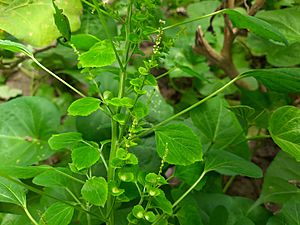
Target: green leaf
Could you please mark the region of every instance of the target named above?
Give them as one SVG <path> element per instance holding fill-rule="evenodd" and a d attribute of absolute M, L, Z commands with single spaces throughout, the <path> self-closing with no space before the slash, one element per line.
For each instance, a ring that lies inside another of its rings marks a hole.
<path fill-rule="evenodd" d="M 60 114 L 56 107 L 49 101 L 43 98 L 37 97 L 20 97 L 0 105 L 0 157 L 2 160 L 2 165 L 30 165 L 44 159 L 48 158 L 53 153 L 49 147 L 47 141 L 50 136 L 58 127 L 60 123 Z"/>
<path fill-rule="evenodd" d="M 72 160 L 77 169 L 80 170 L 91 167 L 93 165 L 100 159 L 100 151 L 99 153 L 98 148 L 95 147 L 91 144 L 87 143 L 80 143 L 72 149 L 72 155 L 71 153 L 72 159 Z"/>
<path fill-rule="evenodd" d="M 83 67 L 99 67 L 108 66 L 115 62 L 116 58 L 113 48 L 111 43 L 107 41 L 99 41 L 99 42 L 93 45 L 88 51 L 84 53 L 79 56 L 79 65 Z"/>
<path fill-rule="evenodd" d="M 75 34 L 77 35 L 72 35 L 71 39 L 71 43 L 76 47 L 76 49 L 80 50 L 87 51 L 95 44 L 100 41 L 98 38 L 92 35 L 88 34 Z"/>
<path fill-rule="evenodd" d="M 165 126 L 157 128 L 155 131 L 156 143 L 157 147 L 157 151 L 160 157 L 164 159 L 167 162 L 171 164 L 184 165 L 188 165 L 192 164 L 197 161 L 202 161 L 202 147 L 201 143 L 199 139 L 190 128 L 183 124 L 170 124 Z"/>
<path fill-rule="evenodd" d="M 134 104 L 134 103 L 133 99 L 132 99 L 128 97 L 119 98 L 115 97 L 116 98 L 113 98 L 107 101 L 108 103 L 108 104 L 118 107 L 123 107 L 132 108 Z"/>
<path fill-rule="evenodd" d="M 212 151 L 209 151 L 206 155 L 207 157 L 205 161 L 205 167 L 204 169 L 206 172 L 211 171 L 216 171 L 222 174 L 232 176 L 238 175 L 251 177 L 255 178 L 259 178 L 262 177 L 262 170 L 257 166 L 255 164 L 248 161 L 229 152 L 224 151 L 220 150 L 216 150 Z"/>
<path fill-rule="evenodd" d="M 272 138 L 277 145 L 284 151 L 288 153 L 292 156 L 298 161 L 300 161 L 300 126 L 299 128 L 300 120 L 300 109 L 296 107 L 292 106 L 283 106 L 276 110 L 271 116 L 269 130 Z"/>
<path fill-rule="evenodd" d="M 53 15 L 54 10 L 53 5 L 51 0 L 35 0 L 31 1 L 25 0 L 19 0 L 17 1 L 11 1 L 4 7 L 0 9 L 0 29 L 4 30 L 14 36 L 18 39 L 34 46 L 44 46 L 49 44 L 57 38 L 61 36 L 54 22 Z M 68 18 L 70 22 L 71 30 L 73 31 L 77 30 L 80 26 L 80 17 L 82 9 L 81 1 L 77 0 L 61 0 L 56 2 L 58 7 L 63 9 L 64 13 Z"/>
<path fill-rule="evenodd" d="M 2 99 L 7 100 L 15 97 L 22 94 L 22 90 L 18 89 L 12 88 L 6 85 L 0 85 L 0 99 Z"/>
<path fill-rule="evenodd" d="M 55 225 L 66 225 L 70 224 L 71 221 L 73 216 L 74 210 L 75 209 L 71 206 L 61 202 L 56 202 L 49 207 L 42 216 L 40 223 L 40 224 Z"/>
<path fill-rule="evenodd" d="M 55 0 L 52 0 L 53 5 L 55 10 L 54 17 L 54 21 L 56 26 L 61 34 L 66 40 L 66 41 L 70 41 L 71 39 L 71 32 L 70 23 L 67 16 L 64 13 L 63 15 L 63 10 L 59 8 L 58 7 L 55 2 Z"/>
<path fill-rule="evenodd" d="M 283 224 L 294 225 L 300 225 L 300 198 L 298 198 L 294 197 L 285 203 L 282 208 L 278 214 L 276 214 L 276 217 L 279 217 Z"/>
<path fill-rule="evenodd" d="M 98 110 L 100 106 L 101 101 L 99 99 L 91 97 L 87 97 L 76 100 L 72 103 L 68 109 L 68 111 L 69 115 L 76 116 L 87 116 Z"/>
<path fill-rule="evenodd" d="M 0 174 L 4 174 L 4 175 L 16 178 L 25 179 L 31 178 L 36 176 L 43 172 L 48 170 L 52 168 L 51 167 L 47 165 L 35 166 L 17 166 L 11 165 L 13 166 L 7 165 L 5 166 L 0 166 Z"/>
<path fill-rule="evenodd" d="M 228 105 L 224 99 L 220 96 L 216 96 L 203 104 L 191 111 L 191 118 L 195 126 L 199 129 L 199 133 L 203 147 L 204 153 L 210 150 L 224 150 L 229 151 L 242 157 L 248 159 L 249 157 L 249 151 L 244 132 L 236 117 L 233 112 L 228 109 Z"/>
<path fill-rule="evenodd" d="M 300 68 L 276 68 L 272 69 L 261 69 L 253 70 L 245 72 L 242 76 L 244 77 L 248 77 L 250 76 L 254 77 L 265 85 L 265 86 L 274 91 L 286 93 L 298 93 L 300 89 Z"/>
<path fill-rule="evenodd" d="M 200 225 L 204 225 L 203 221 L 202 220 L 201 215 L 199 212 L 199 208 L 197 207 L 194 202 L 190 202 L 193 203 L 195 204 L 192 204 L 184 204 L 176 214 L 177 219 L 178 218 L 180 225 L 190 225 L 195 224 Z"/>
<path fill-rule="evenodd" d="M 84 199 L 94 205 L 103 207 L 105 205 L 108 195 L 108 185 L 106 181 L 103 177 L 94 177 L 89 180 L 87 180 L 81 190 L 81 193 Z"/>
<path fill-rule="evenodd" d="M 0 40 L 0 49 L 2 49 L 18 53 L 22 53 L 29 56 L 29 57 L 33 56 L 31 49 L 30 49 L 24 45 L 19 43 L 8 40 Z"/>
<path fill-rule="evenodd" d="M 54 134 L 48 141 L 49 146 L 54 150 L 59 150 L 64 148 L 69 149 L 70 149 L 76 144 L 83 139 L 81 133 L 75 132 L 67 132 L 69 133 Z"/>
<path fill-rule="evenodd" d="M 234 10 L 226 9 L 224 13 L 228 14 L 234 26 L 235 26 L 242 29 L 247 29 L 259 36 L 267 39 L 283 43 L 287 45 L 289 43 L 288 42 L 284 35 L 270 24 L 264 21 L 252 16 L 244 15 Z"/>
<path fill-rule="evenodd" d="M 0 177 L 0 202 L 3 202 L 10 203 L 18 205 L 22 207 L 26 206 L 26 190 L 25 188 L 10 180 L 6 178 L 2 177 Z"/>
<path fill-rule="evenodd" d="M 171 202 L 166 198 L 165 193 L 161 190 L 159 190 L 159 195 L 155 196 L 152 201 L 153 206 L 154 206 L 160 209 L 165 213 L 169 215 L 172 215 L 173 211 Z"/>

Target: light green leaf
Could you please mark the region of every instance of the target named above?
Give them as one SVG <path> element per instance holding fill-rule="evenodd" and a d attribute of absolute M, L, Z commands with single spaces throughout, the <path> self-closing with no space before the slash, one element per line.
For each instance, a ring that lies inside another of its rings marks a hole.
<path fill-rule="evenodd" d="M 259 178 L 262 177 L 262 172 L 260 168 L 253 163 L 248 161 L 229 152 L 220 150 L 215 150 L 213 151 L 209 151 L 206 155 L 207 157 L 205 161 L 205 166 L 204 170 L 208 172 L 209 171 L 216 171 L 222 174 L 232 176 L 238 175 L 251 177 L 255 178 Z"/>
<path fill-rule="evenodd" d="M 189 127 L 183 124 L 170 124 L 165 126 L 157 128 L 155 131 L 157 150 L 158 153 L 161 158 L 165 159 L 165 161 L 171 164 L 184 165 L 188 165 L 192 164 L 197 161 L 202 161 L 202 146 L 200 140 Z"/>
<path fill-rule="evenodd" d="M 99 41 L 99 42 L 93 45 L 88 51 L 84 53 L 79 56 L 79 62 L 80 66 L 85 67 L 99 67 L 108 66 L 115 62 L 116 58 L 113 48 L 110 42 L 106 41 Z"/>
<path fill-rule="evenodd" d="M 7 165 L 5 166 L 0 166 L 0 174 L 5 174 L 3 175 L 10 176 L 15 178 L 26 179 L 31 178 L 36 176 L 43 172 L 48 170 L 52 168 L 51 167 L 47 165 L 35 166 L 21 166 Z"/>
<path fill-rule="evenodd" d="M 63 10 L 58 7 L 55 2 L 55 0 L 52 0 L 53 5 L 55 10 L 54 17 L 54 21 L 56 26 L 61 34 L 65 39 L 66 41 L 70 41 L 71 37 L 71 32 L 70 23 L 67 16 L 63 13 Z"/>
<path fill-rule="evenodd" d="M 72 155 L 71 153 L 72 159 L 72 160 L 77 169 L 80 170 L 91 167 L 93 165 L 100 159 L 100 154 L 97 148 L 92 145 L 93 144 L 85 143 L 80 143 L 72 149 Z"/>
<path fill-rule="evenodd" d="M 288 153 L 292 156 L 298 161 L 300 161 L 300 125 L 299 127 L 300 121 L 300 109 L 293 106 L 283 106 L 275 111 L 271 116 L 269 130 L 272 138 L 277 145 L 284 151 Z"/>
<path fill-rule="evenodd" d="M 233 112 L 228 109 L 228 105 L 223 97 L 218 96 L 209 100 L 203 104 L 191 111 L 191 118 L 194 124 L 199 130 L 200 135 L 204 150 L 204 153 L 210 150 L 224 150 L 229 151 L 242 157 L 248 159 L 249 157 L 249 151 L 244 132 L 236 117 Z"/>
<path fill-rule="evenodd" d="M 119 98 L 115 97 L 116 98 L 113 98 L 107 101 L 108 103 L 108 104 L 118 107 L 123 107 L 132 108 L 134 104 L 134 103 L 133 99 L 132 99 L 128 97 Z"/>
<path fill-rule="evenodd" d="M 224 13 L 228 14 L 234 26 L 235 26 L 242 29 L 248 29 L 252 32 L 261 37 L 286 44 L 288 44 L 288 42 L 284 35 L 270 24 L 266 22 L 255 17 L 242 14 L 237 11 L 229 9 L 226 9 Z"/>
<path fill-rule="evenodd" d="M 87 51 L 95 44 L 100 41 L 98 38 L 92 35 L 88 34 L 75 34 L 77 35 L 72 35 L 71 39 L 71 43 L 76 47 L 76 49 L 80 50 Z"/>
<path fill-rule="evenodd" d="M 66 225 L 70 224 L 71 221 L 73 216 L 74 210 L 75 209 L 71 206 L 61 202 L 56 202 L 49 207 L 42 216 L 40 223 L 42 225 Z"/>
<path fill-rule="evenodd" d="M 30 49 L 24 45 L 19 43 L 8 40 L 0 40 L 0 49 L 4 49 L 10 51 L 18 53 L 22 53 L 29 56 L 33 56 L 31 49 Z"/>
<path fill-rule="evenodd" d="M 108 195 L 108 185 L 106 181 L 103 177 L 93 177 L 85 183 L 81 190 L 81 195 L 82 193 L 83 198 L 94 205 L 103 207 L 105 205 Z"/>
<path fill-rule="evenodd" d="M 2 177 L 0 177 L 0 202 L 3 202 L 10 203 L 18 205 L 22 207 L 26 206 L 26 189 L 12 181 L 6 178 Z"/>
<path fill-rule="evenodd" d="M 7 99 L 13 98 L 17 96 L 22 94 L 22 90 L 13 88 L 8 87 L 10 86 L 5 85 L 1 85 L 0 88 L 0 99 L 9 100 Z"/>
<path fill-rule="evenodd" d="M 86 97 L 77 100 L 72 103 L 68 109 L 68 111 L 69 115 L 76 116 L 87 116 L 94 112 L 98 110 L 100 106 L 100 99 L 95 98 L 91 97 Z"/>
<path fill-rule="evenodd" d="M 54 9 L 52 4 L 52 0 L 34 0 L 30 1 L 26 0 L 15 0 L 10 2 L 10 4 L 0 10 L 0 29 L 4 30 L 14 36 L 18 39 L 32 45 L 37 46 L 44 46 L 49 44 L 57 38 L 61 36 L 54 22 L 54 16 L 53 18 Z M 67 16 L 70 22 L 71 30 L 73 31 L 77 30 L 80 26 L 80 17 L 82 9 L 81 1 L 77 0 L 56 0 L 56 3 L 59 8 L 63 9 L 64 14 Z"/>
<path fill-rule="evenodd" d="M 247 77 L 251 76 L 255 78 L 264 84 L 265 86 L 274 91 L 286 93 L 296 93 L 300 92 L 300 68 L 275 68 L 273 69 L 261 69 L 253 70 L 243 73 L 242 77 Z"/>
<path fill-rule="evenodd" d="M 43 98 L 37 97 L 20 97 L 0 105 L 0 157 L 2 160 L 2 165 L 30 165 L 44 159 L 48 158 L 53 153 L 49 147 L 47 141 L 50 136 L 58 127 L 60 123 L 60 115 L 58 109 L 49 101 Z"/>
<path fill-rule="evenodd" d="M 54 134 L 48 141 L 49 146 L 54 150 L 59 150 L 64 148 L 69 149 L 70 149 L 76 144 L 83 139 L 81 133 L 75 132 L 67 132 L 69 133 Z"/>

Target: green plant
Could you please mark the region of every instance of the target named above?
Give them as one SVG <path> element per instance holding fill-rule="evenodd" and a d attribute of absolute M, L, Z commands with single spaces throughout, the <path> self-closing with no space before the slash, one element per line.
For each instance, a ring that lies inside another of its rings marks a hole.
<path fill-rule="evenodd" d="M 233 40 L 244 29 L 249 30 L 256 39 L 262 40 L 262 45 L 276 45 L 281 52 L 299 43 L 299 35 L 288 35 L 288 31 L 273 26 L 267 21 L 268 13 L 262 12 L 259 17 L 252 17 L 257 11 L 241 12 L 228 3 L 224 8 L 211 13 L 166 25 L 159 10 L 160 2 L 155 0 L 139 1 L 128 0 L 106 4 L 95 1 L 81 1 L 86 5 L 82 21 L 87 18 L 98 21 L 94 27 L 102 32 L 97 36 L 83 32 L 70 34 L 79 28 L 78 19 L 82 7 L 80 1 L 73 1 L 74 7 L 67 1 L 35 1 L 0 2 L 0 10 L 6 10 L 0 18 L 0 28 L 26 43 L 36 46 L 42 46 L 59 37 L 57 49 L 62 48 L 78 59 L 78 65 L 58 69 L 63 73 L 69 74 L 89 87 L 87 93 L 66 81 L 43 65 L 40 61 L 47 61 L 47 51 L 40 51 L 11 40 L 0 40 L 0 48 L 22 55 L 19 59 L 8 60 L 8 64 L 16 66 L 21 60 L 31 60 L 36 65 L 75 92 L 80 98 L 72 102 L 67 108 L 67 114 L 73 126 L 68 127 L 67 119 L 60 126 L 60 117 L 66 113 L 58 99 L 37 91 L 34 96 L 17 98 L 0 105 L 0 155 L 3 161 L 0 171 L 0 200 L 3 204 L 5 215 L 2 224 L 109 224 L 211 224 L 299 224 L 299 210 L 291 211 L 292 207 L 299 208 L 299 171 L 300 150 L 299 143 L 299 109 L 294 106 L 287 106 L 291 95 L 300 91 L 300 69 L 296 67 L 247 69 L 239 72 L 232 57 Z M 223 194 L 234 177 L 239 175 L 258 179 L 263 176 L 261 169 L 250 161 L 251 155 L 247 144 L 248 140 L 270 138 L 283 150 L 276 158 L 264 178 L 265 182 L 262 193 L 257 201 Z M 224 16 L 225 24 L 220 25 L 225 31 L 216 35 L 224 35 L 224 45 L 219 55 L 217 42 L 214 49 L 204 38 L 202 29 L 198 28 L 196 38 L 195 51 L 203 55 L 214 64 L 220 67 L 231 78 L 227 82 L 208 73 L 198 73 L 208 65 L 203 57 L 196 63 L 200 68 L 194 68 L 192 58 L 189 62 L 184 44 L 178 44 L 185 37 L 184 30 L 180 30 L 177 38 L 172 32 L 181 27 L 213 17 Z M 165 76 L 178 76 L 178 71 L 197 78 L 199 82 L 206 83 L 195 97 L 196 102 L 188 103 L 187 107 L 175 113 L 160 95 L 157 86 L 157 80 Z M 17 29 L 10 22 L 34 9 L 38 18 L 53 18 L 53 23 L 42 23 L 55 30 L 50 36 L 34 24 Z M 224 94 L 235 82 L 238 88 L 229 94 L 240 92 L 243 104 L 229 105 Z M 284 206 L 278 215 L 272 215 L 260 205 L 267 202 L 274 202 Z M 153 42 L 153 52 L 148 55 L 140 51 L 140 44 L 146 41 Z M 41 162 L 55 153 L 62 161 L 54 165 Z M 170 70 L 156 78 L 152 72 L 161 65 Z M 171 188 L 169 182 L 175 177 L 181 179 L 176 188 Z M 253 80 L 263 88 L 267 92 L 253 91 Z M 221 175 L 233 177 L 222 188 Z M 289 100 L 274 104 L 272 100 L 283 97 Z M 255 136 L 248 132 L 251 126 L 258 128 Z M 179 61 L 173 54 L 183 51 Z M 36 9 L 41 2 L 45 2 L 44 9 Z M 299 12 L 299 8 L 289 8 L 288 10 Z M 264 105 L 265 97 L 272 102 Z M 176 171 L 166 175 L 166 171 L 171 169 Z M 277 175 L 275 171 L 281 171 L 284 175 Z M 293 171 L 288 170 L 287 165 L 291 166 Z M 259 0 L 252 5 L 257 7 Z M 22 30 L 31 27 L 30 31 Z"/>

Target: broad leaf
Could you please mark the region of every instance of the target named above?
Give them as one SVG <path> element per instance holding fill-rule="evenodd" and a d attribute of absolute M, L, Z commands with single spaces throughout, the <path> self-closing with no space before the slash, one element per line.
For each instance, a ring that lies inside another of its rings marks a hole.
<path fill-rule="evenodd" d="M 87 180 L 81 190 L 81 193 L 84 199 L 94 205 L 103 207 L 105 205 L 108 195 L 108 185 L 106 181 L 103 177 L 94 177 L 88 180 Z"/>
<path fill-rule="evenodd" d="M 106 41 L 99 41 L 99 42 L 93 45 L 88 51 L 84 53 L 79 56 L 79 65 L 83 67 L 99 67 L 108 66 L 115 62 L 116 58 L 113 48 L 110 42 Z"/>
<path fill-rule="evenodd" d="M 98 110 L 100 106 L 100 99 L 95 98 L 91 97 L 86 97 L 77 100 L 72 103 L 68 109 L 68 111 L 69 115 L 76 116 L 87 116 L 94 112 Z"/>
<path fill-rule="evenodd" d="M 43 46 L 49 44 L 61 35 L 60 34 L 54 23 L 52 0 L 35 0 L 31 1 L 19 0 L 10 1 L 5 8 L 0 8 L 0 29 L 1 29 L 11 34 L 20 40 L 35 46 Z M 57 0 L 56 2 L 59 8 L 63 9 L 65 14 L 68 18 L 70 22 L 71 30 L 73 31 L 77 30 L 80 26 L 80 22 L 79 18 L 81 13 L 82 7 L 80 0 Z"/>
<path fill-rule="evenodd" d="M 229 151 L 240 156 L 244 158 L 249 158 L 249 152 L 244 132 L 236 117 L 233 112 L 228 109 L 228 105 L 222 97 L 218 96 L 209 100 L 195 109 L 191 111 L 191 117 L 194 124 L 199 130 L 200 135 L 203 146 L 204 153 L 210 150 L 224 150 Z"/>
<path fill-rule="evenodd" d="M 300 225 L 300 198 L 293 198 L 291 199 L 285 203 L 280 211 L 276 216 L 277 217 L 282 221 L 282 224 L 295 225 Z"/>
<path fill-rule="evenodd" d="M 155 131 L 156 143 L 157 147 L 157 151 L 160 157 L 164 159 L 167 162 L 171 164 L 184 165 L 188 165 L 192 164 L 197 161 L 202 161 L 202 148 L 201 143 L 199 139 L 190 128 L 183 124 L 170 124 L 165 126 L 157 128 Z"/>
<path fill-rule="evenodd" d="M 10 180 L 6 178 L 2 177 L 0 177 L 0 202 L 3 202 L 10 203 L 18 205 L 22 207 L 26 206 L 26 190 L 25 188 Z"/>
<path fill-rule="evenodd" d="M 235 26 L 242 29 L 248 29 L 252 32 L 261 37 L 286 44 L 288 43 L 288 42 L 284 35 L 270 24 L 266 22 L 255 17 L 242 14 L 237 11 L 228 9 L 226 9 L 224 13 L 228 14 L 234 26 Z"/>
<path fill-rule="evenodd" d="M 100 159 L 100 153 L 96 147 L 91 144 L 87 143 L 80 143 L 72 149 L 72 155 L 71 153 L 73 163 L 78 170 L 80 170 L 91 167 L 93 165 Z"/>
<path fill-rule="evenodd" d="M 75 209 L 71 206 L 61 202 L 56 202 L 49 207 L 42 216 L 40 223 L 42 225 L 66 225 L 70 224 L 71 221 L 73 216 L 74 210 Z"/>
<path fill-rule="evenodd" d="M 69 149 L 70 149 L 76 144 L 80 141 L 82 140 L 82 136 L 80 133 L 76 132 L 67 132 L 69 133 L 54 134 L 48 141 L 49 146 L 54 150 L 59 150 L 64 148 Z"/>
<path fill-rule="evenodd" d="M 37 97 L 21 97 L 0 105 L 0 157 L 2 160 L 2 165 L 29 165 L 49 157 L 52 153 L 48 145 L 47 141 L 49 137 L 58 127 L 60 123 L 60 114 L 56 107 L 49 101 L 43 98 Z"/>
<path fill-rule="evenodd" d="M 293 106 L 283 106 L 275 111 L 271 116 L 269 130 L 272 138 L 277 145 L 279 145 L 282 150 L 288 153 L 294 157 L 298 161 L 300 161 L 300 109 Z"/>
<path fill-rule="evenodd" d="M 296 93 L 300 92 L 300 68 L 275 68 L 273 69 L 261 69 L 253 70 L 243 73 L 242 77 L 247 77 L 251 76 L 254 77 L 265 85 L 265 86 L 274 91 L 286 93 Z"/>
<path fill-rule="evenodd" d="M 207 157 L 205 161 L 205 166 L 204 170 L 208 172 L 209 171 L 216 171 L 222 174 L 232 176 L 238 175 L 251 177 L 258 178 L 262 177 L 262 172 L 260 168 L 253 163 L 250 162 L 229 152 L 224 151 L 220 150 L 215 150 L 213 151 L 209 151 L 206 155 Z"/>
<path fill-rule="evenodd" d="M 49 165 L 33 166 L 15 166 L 8 165 L 4 166 L 0 166 L 0 174 L 7 175 L 5 176 L 10 176 L 15 178 L 26 179 L 34 177 L 45 171 L 49 170 L 53 167 L 47 166 Z"/>

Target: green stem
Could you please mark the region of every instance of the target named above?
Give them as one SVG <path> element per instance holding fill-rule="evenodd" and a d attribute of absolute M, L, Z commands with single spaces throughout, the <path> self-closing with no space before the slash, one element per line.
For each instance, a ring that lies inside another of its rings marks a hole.
<path fill-rule="evenodd" d="M 29 57 L 38 65 L 38 66 L 51 75 L 65 85 L 75 92 L 82 97 L 86 97 L 83 93 L 78 90 L 68 83 L 61 78 L 57 75 L 51 71 L 43 65 L 35 58 L 32 56 Z"/>
<path fill-rule="evenodd" d="M 271 135 L 258 135 L 256 136 L 250 136 L 246 137 L 248 141 L 255 140 L 263 139 L 270 138 L 271 138 Z"/>
<path fill-rule="evenodd" d="M 164 73 L 156 77 L 156 80 L 158 80 L 167 75 L 176 69 L 178 67 L 172 67 L 171 69 Z"/>
<path fill-rule="evenodd" d="M 234 180 L 235 178 L 235 176 L 234 176 L 230 177 L 230 178 L 226 183 L 222 191 L 224 192 L 222 193 L 226 193 L 229 188 Z"/>
<path fill-rule="evenodd" d="M 24 204 L 23 209 L 27 216 L 34 225 L 38 225 L 38 224 L 34 218 L 32 216 L 28 210 L 26 204 L 25 206 Z"/>
<path fill-rule="evenodd" d="M 242 76 L 237 76 L 222 87 L 211 94 L 204 98 L 187 108 L 174 115 L 163 121 L 146 130 L 135 136 L 132 138 L 136 138 L 142 136 L 143 136 L 152 132 L 157 128 L 171 121 L 184 114 L 188 112 L 205 102 L 221 92 L 229 86 L 238 80 L 242 78 Z"/>

